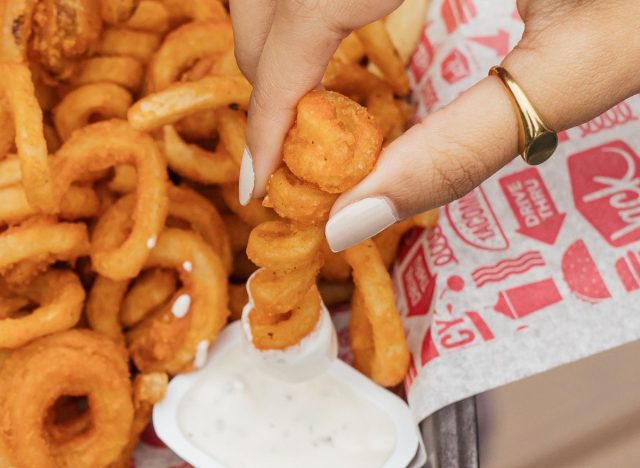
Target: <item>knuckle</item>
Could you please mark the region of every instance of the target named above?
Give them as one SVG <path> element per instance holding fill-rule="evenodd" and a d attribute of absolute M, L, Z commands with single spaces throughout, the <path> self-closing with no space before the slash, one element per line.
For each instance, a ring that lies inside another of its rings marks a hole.
<path fill-rule="evenodd" d="M 254 88 L 251 99 L 251 103 L 254 111 L 263 115 L 269 115 L 269 113 L 276 111 L 287 110 L 294 108 L 297 102 L 298 98 L 294 91 L 287 87 L 278 86 L 276 80 L 262 77 Z"/>
<path fill-rule="evenodd" d="M 444 198 L 447 202 L 461 198 L 481 183 L 484 174 L 489 170 L 484 163 L 482 155 L 478 154 L 477 150 L 473 147 L 452 139 L 447 139 L 446 143 L 440 145 L 433 154 L 437 155 L 430 159 L 431 169 Z"/>
<path fill-rule="evenodd" d="M 245 77 L 252 83 L 254 79 L 254 65 L 253 61 L 250 56 L 242 51 L 240 47 L 235 47 L 234 53 L 237 65 Z"/>
<path fill-rule="evenodd" d="M 291 18 L 305 18 L 314 15 L 322 10 L 323 5 L 327 2 L 323 0 L 286 0 L 280 3 L 281 8 L 280 12 Z"/>
<path fill-rule="evenodd" d="M 295 21 L 298 23 L 313 25 L 314 28 L 327 31 L 341 37 L 347 35 L 340 25 L 340 21 L 345 18 L 353 15 L 352 8 L 350 10 L 351 1 L 340 1 L 340 2 L 325 0 L 285 0 L 278 12 L 281 19 L 288 22 Z"/>

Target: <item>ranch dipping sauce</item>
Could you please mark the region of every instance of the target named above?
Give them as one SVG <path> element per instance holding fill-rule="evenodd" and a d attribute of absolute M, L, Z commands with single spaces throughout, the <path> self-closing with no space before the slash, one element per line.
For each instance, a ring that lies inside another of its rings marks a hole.
<path fill-rule="evenodd" d="M 396 430 L 390 417 L 380 408 L 354 393 L 352 389 L 328 373 L 301 383 L 284 382 L 262 372 L 246 354 L 241 346 L 236 346 L 219 355 L 207 368 L 205 375 L 185 393 L 178 406 L 178 424 L 181 431 L 190 442 L 229 468 L 328 468 L 370 468 L 381 467 L 393 452 L 396 445 Z"/>

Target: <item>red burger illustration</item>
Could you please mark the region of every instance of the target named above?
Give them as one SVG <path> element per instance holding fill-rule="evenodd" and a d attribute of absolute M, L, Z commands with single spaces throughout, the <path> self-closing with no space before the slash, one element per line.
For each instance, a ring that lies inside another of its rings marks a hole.
<path fill-rule="evenodd" d="M 572 293 L 578 298 L 586 302 L 594 304 L 611 297 L 610 293 L 586 245 L 583 240 L 578 240 L 571 244 L 565 252 L 561 263 L 563 276 Z"/>

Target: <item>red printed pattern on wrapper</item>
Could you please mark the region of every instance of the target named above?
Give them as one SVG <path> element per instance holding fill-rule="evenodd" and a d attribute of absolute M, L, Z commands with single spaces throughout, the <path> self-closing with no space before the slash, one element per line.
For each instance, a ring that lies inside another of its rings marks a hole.
<path fill-rule="evenodd" d="M 399 244 L 396 254 L 396 263 L 398 264 L 403 263 L 405 258 L 407 257 L 414 245 L 418 242 L 426 228 L 414 227 L 404 234 Z"/>
<path fill-rule="evenodd" d="M 496 251 L 507 250 L 509 243 L 490 205 L 482 188 L 478 187 L 467 195 L 458 200 L 451 203 L 445 207 L 445 212 L 452 227 L 461 240 L 468 244 L 481 250 Z"/>
<path fill-rule="evenodd" d="M 494 306 L 494 310 L 512 319 L 516 319 L 524 317 L 551 305 L 561 301 L 562 297 L 553 279 L 548 278 L 542 280 L 512 288 L 499 292 L 497 301 Z"/>
<path fill-rule="evenodd" d="M 554 244 L 561 229 L 565 216 L 559 212 L 540 174 L 536 168 L 530 168 L 499 179 L 500 185 L 510 207 L 519 225 L 517 232 L 528 237 L 550 245 Z"/>
<path fill-rule="evenodd" d="M 536 267 L 546 266 L 544 260 L 539 251 L 529 251 L 516 258 L 504 259 L 493 265 L 478 268 L 472 272 L 472 277 L 477 287 L 481 287 L 487 283 L 494 282 L 500 282 L 512 275 L 522 274 Z"/>
<path fill-rule="evenodd" d="M 558 143 L 561 143 L 570 139 L 569 135 L 567 131 L 562 131 L 557 134 L 558 139 Z"/>
<path fill-rule="evenodd" d="M 472 311 L 466 311 L 463 316 L 456 318 L 446 319 L 435 317 L 432 325 L 425 335 L 422 347 L 421 360 L 423 365 L 439 356 L 441 352 L 456 350 L 461 348 L 479 344 L 494 339 L 494 334 L 478 312 Z"/>
<path fill-rule="evenodd" d="M 519 22 L 522 22 L 522 19 L 520 15 L 517 7 L 515 7 L 511 15 L 511 18 Z"/>
<path fill-rule="evenodd" d="M 434 266 L 441 267 L 451 263 L 459 264 L 459 263 L 450 245 L 448 240 L 440 226 L 438 224 L 427 232 L 427 240 L 429 247 L 429 254 Z"/>
<path fill-rule="evenodd" d="M 447 83 L 452 84 L 466 78 L 470 75 L 470 68 L 468 59 L 460 50 L 455 49 L 441 62 L 441 73 L 442 77 Z"/>
<path fill-rule="evenodd" d="M 509 42 L 510 37 L 508 32 L 500 28 L 494 35 L 470 37 L 469 40 L 476 43 L 494 50 L 499 58 L 504 57 L 510 49 Z"/>
<path fill-rule="evenodd" d="M 405 393 L 408 393 L 415 378 L 417 374 L 417 371 L 414 360 L 412 355 L 410 362 L 407 374 L 405 377 L 404 382 L 404 387 Z"/>
<path fill-rule="evenodd" d="M 476 8 L 472 0 L 445 0 L 442 5 L 440 13 L 446 27 L 447 33 L 452 33 L 462 24 L 468 23 L 470 19 L 476 18 L 477 12 Z"/>
<path fill-rule="evenodd" d="M 616 272 L 626 291 L 631 292 L 640 289 L 640 259 L 637 252 L 629 251 L 626 255 L 618 259 L 615 264 Z"/>
<path fill-rule="evenodd" d="M 142 433 L 140 437 L 141 441 L 149 445 L 159 448 L 164 448 L 167 446 L 160 439 L 157 435 L 152 425 L 150 423 Z"/>
<path fill-rule="evenodd" d="M 582 137 L 598 133 L 601 131 L 606 130 L 623 125 L 631 121 L 637 120 L 637 117 L 633 114 L 633 110 L 627 102 L 622 102 L 590 121 L 579 126 Z"/>
<path fill-rule="evenodd" d="M 417 47 L 410 60 L 409 69 L 413 75 L 416 82 L 420 82 L 420 81 L 433 62 L 434 56 L 434 48 L 429 38 L 428 33 L 429 28 L 428 25 L 424 28 Z"/>
<path fill-rule="evenodd" d="M 593 304 L 610 297 L 612 297 L 586 245 L 583 240 L 578 240 L 571 244 L 564 253 L 561 264 L 564 278 L 573 294 L 580 299 Z"/>
<path fill-rule="evenodd" d="M 433 275 L 429 269 L 424 249 L 422 245 L 420 245 L 402 271 L 402 282 L 408 308 L 408 316 L 425 315 L 428 313 L 434 293 L 436 281 L 436 275 Z"/>
<path fill-rule="evenodd" d="M 435 345 L 432 334 L 432 329 L 430 326 L 426 331 L 423 339 L 421 351 L 421 361 L 422 367 L 428 363 L 439 356 L 439 353 Z"/>
<path fill-rule="evenodd" d="M 640 158 L 624 141 L 613 141 L 573 155 L 568 158 L 568 164 L 575 205 L 584 218 L 599 232 L 606 242 L 615 247 L 621 247 L 640 240 Z"/>
<path fill-rule="evenodd" d="M 423 85 L 421 89 L 421 98 L 426 110 L 430 112 L 439 102 L 439 98 L 434 87 L 433 80 L 429 77 Z"/>

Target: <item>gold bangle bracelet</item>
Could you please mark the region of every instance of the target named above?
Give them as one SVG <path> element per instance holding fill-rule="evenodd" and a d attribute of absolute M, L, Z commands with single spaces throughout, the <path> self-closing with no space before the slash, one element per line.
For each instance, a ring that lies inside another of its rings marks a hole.
<path fill-rule="evenodd" d="M 489 70 L 489 75 L 498 77 L 501 81 L 507 90 L 513 105 L 518 114 L 519 124 L 519 138 L 518 149 L 519 153 L 527 164 L 533 165 L 537 165 L 547 160 L 554 152 L 557 146 L 558 142 L 557 134 L 546 125 L 544 123 L 522 89 L 513 79 L 506 69 L 498 66 L 494 66 Z"/>

